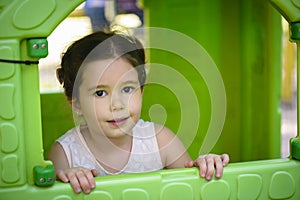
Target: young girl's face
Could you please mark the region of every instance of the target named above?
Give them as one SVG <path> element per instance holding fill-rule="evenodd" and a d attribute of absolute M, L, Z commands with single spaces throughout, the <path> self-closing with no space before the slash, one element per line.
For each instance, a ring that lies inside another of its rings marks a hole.
<path fill-rule="evenodd" d="M 142 91 L 139 83 L 138 74 L 131 64 L 122 58 L 115 59 L 99 60 L 88 63 L 85 67 L 82 76 L 82 82 L 79 87 L 79 101 L 78 106 L 81 111 L 90 131 L 94 133 L 101 133 L 110 138 L 117 138 L 132 133 L 132 129 L 140 118 L 141 107 L 142 103 Z"/>

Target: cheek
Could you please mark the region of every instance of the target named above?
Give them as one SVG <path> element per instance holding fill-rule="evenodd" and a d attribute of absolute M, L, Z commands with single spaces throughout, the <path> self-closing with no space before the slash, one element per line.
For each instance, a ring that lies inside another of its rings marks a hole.
<path fill-rule="evenodd" d="M 89 102 L 85 102 L 85 103 L 82 107 L 82 109 L 84 116 L 87 120 L 90 120 L 96 116 L 96 115 L 97 110 L 95 108 L 95 104 L 91 101 Z"/>
<path fill-rule="evenodd" d="M 129 103 L 129 108 L 130 112 L 139 113 L 141 111 L 142 101 L 142 95 L 140 93 L 136 92 L 137 93 L 133 94 L 129 100 L 128 105 Z"/>
<path fill-rule="evenodd" d="M 103 99 L 97 101 L 96 99 L 93 103 L 92 102 L 93 108 L 98 118 L 102 118 L 107 115 L 110 111 L 110 99 L 106 98 L 108 99 L 103 100 Z"/>
<path fill-rule="evenodd" d="M 82 106 L 82 110 L 84 114 L 84 116 L 90 120 L 95 119 L 104 114 L 103 106 L 103 102 L 97 101 L 97 99 L 92 98 L 90 99 L 86 99 L 86 100 Z"/>

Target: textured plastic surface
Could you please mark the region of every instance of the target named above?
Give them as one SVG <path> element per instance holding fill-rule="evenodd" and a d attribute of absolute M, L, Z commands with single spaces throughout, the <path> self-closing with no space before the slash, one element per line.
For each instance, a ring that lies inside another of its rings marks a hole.
<path fill-rule="evenodd" d="M 300 193 L 298 189 L 300 186 L 299 180 L 300 176 L 299 171 L 299 162 L 287 159 L 280 159 L 278 160 L 248 162 L 231 164 L 224 172 L 224 177 L 220 180 L 215 179 L 209 182 L 199 178 L 199 172 L 197 168 L 167 170 L 148 173 L 110 176 L 96 178 L 97 186 L 89 195 L 79 194 L 75 194 L 69 184 L 57 182 L 51 187 L 44 188 L 28 185 L 20 188 L 12 187 L 1 191 L 0 199 L 26 199 L 37 200 L 42 198 L 47 199 L 100 199 L 111 200 L 115 199 L 130 200 L 134 199 L 153 200 L 161 199 L 168 200 L 184 200 L 209 199 L 207 200 L 221 199 L 299 199 Z"/>
<path fill-rule="evenodd" d="M 164 170 L 151 173 L 96 177 L 97 187 L 90 195 L 75 194 L 69 184 L 64 184 L 58 181 L 49 187 L 41 187 L 37 185 L 53 175 L 53 171 L 47 171 L 47 167 L 51 166 L 50 162 L 44 159 L 43 150 L 40 100 L 38 82 L 38 67 L 34 65 L 27 66 L 19 64 L 0 63 L 0 196 L 0 200 L 15 199 L 26 199 L 30 200 L 49 199 L 61 200 L 78 199 L 154 199 L 250 199 L 300 199 L 300 162 L 292 159 L 282 159 L 235 163 L 231 164 L 226 168 L 222 179 L 208 182 L 199 178 L 199 172 L 197 168 L 185 169 Z M 32 38 L 46 38 L 60 21 L 82 2 L 78 0 L 15 0 L 13 1 L 0 1 L 0 17 L 1 27 L 6 27 L 0 29 L 0 58 L 15 60 L 26 60 L 31 59 L 27 51 L 27 39 Z M 199 41 L 204 43 L 218 63 L 238 63 L 238 68 L 234 71 L 225 68 L 221 69 L 231 74 L 230 79 L 241 72 L 239 61 L 233 61 L 235 56 L 241 56 L 247 69 L 252 64 L 246 64 L 262 52 L 255 54 L 257 50 L 272 46 L 268 42 L 255 48 L 247 48 L 243 54 L 239 55 L 227 54 L 222 57 L 218 47 L 219 42 L 228 47 L 230 41 L 234 41 L 238 35 L 234 35 L 229 41 L 221 38 L 221 30 L 227 32 L 240 26 L 208 22 L 206 16 L 213 18 L 215 14 L 222 19 L 226 18 L 230 23 L 233 18 L 235 24 L 240 24 L 235 15 L 240 13 L 234 3 L 230 5 L 233 10 L 221 10 L 226 13 L 224 18 L 220 11 L 222 4 L 211 5 L 211 1 L 205 1 L 200 5 L 198 1 L 182 2 L 186 5 L 195 4 L 195 6 L 184 7 L 179 1 L 174 2 L 170 0 L 162 7 L 156 7 L 165 16 L 158 15 L 150 17 L 151 21 L 162 22 L 161 17 L 173 20 L 174 15 L 181 16 L 176 9 L 180 8 L 186 14 L 191 13 L 190 17 L 195 17 L 195 9 L 204 6 L 205 10 L 199 12 L 200 25 L 205 24 L 207 28 L 212 26 L 216 29 L 203 28 L 199 33 L 207 35 Z M 258 86 L 253 83 L 256 79 L 262 88 L 264 83 L 273 90 L 267 92 L 272 98 L 277 95 L 278 84 L 273 85 L 271 79 L 278 69 L 275 67 L 270 76 L 259 76 L 255 73 L 243 72 L 243 78 L 257 75 L 256 78 L 243 79 L 248 83 L 245 88 L 248 95 L 242 98 L 247 101 L 243 108 L 247 114 L 242 131 L 238 126 L 231 126 L 235 123 L 240 124 L 239 120 L 235 121 L 239 116 L 228 122 L 232 128 L 235 138 L 230 134 L 220 139 L 233 147 L 236 141 L 239 148 L 234 150 L 242 152 L 236 158 L 244 157 L 251 158 L 249 144 L 254 152 L 255 143 L 250 135 L 256 133 L 256 140 L 273 144 L 266 146 L 267 151 L 278 148 L 278 126 L 271 123 L 278 124 L 278 113 L 271 118 L 267 134 L 257 134 L 266 124 L 259 120 L 266 115 L 247 116 L 257 111 L 266 114 L 265 110 L 260 107 L 247 107 L 251 104 L 255 104 L 252 87 Z M 249 1 L 242 1 L 242 10 L 248 13 L 243 18 L 242 36 L 251 43 L 257 39 L 258 35 L 250 32 L 253 28 L 254 23 L 251 18 L 255 3 L 246 3 Z M 189 33 L 196 38 L 198 34 L 193 26 L 183 23 L 187 22 L 187 18 L 182 18 L 182 22 L 174 23 L 172 28 L 181 27 L 180 31 Z M 270 102 L 270 99 L 259 99 L 256 101 L 264 101 L 270 103 L 270 112 L 268 116 L 273 116 L 278 104 Z M 155 8 L 154 1 L 145 2 L 146 8 L 150 11 Z M 252 65 L 253 72 L 261 72 L 262 68 L 257 68 L 254 61 Z M 277 25 L 278 19 L 271 17 L 267 19 Z M 278 55 L 270 53 L 268 63 L 272 59 L 276 61 L 272 56 Z M 227 79 L 229 87 L 236 82 Z M 208 38 L 212 41 L 212 45 L 203 40 Z M 248 135 L 243 140 L 239 133 Z M 255 30 L 259 29 L 264 25 L 259 23 Z M 269 37 L 278 39 L 280 34 Z M 197 151 L 193 152 L 194 148 L 188 150 L 197 155 Z M 234 42 L 230 45 L 238 46 L 240 44 Z M 249 119 L 253 124 L 246 123 Z M 169 10 L 168 5 L 174 5 Z M 265 82 L 259 80 L 266 78 Z M 279 48 L 275 43 L 275 49 Z M 270 133 L 274 131 L 274 136 Z M 266 156 L 274 155 L 271 153 Z"/>

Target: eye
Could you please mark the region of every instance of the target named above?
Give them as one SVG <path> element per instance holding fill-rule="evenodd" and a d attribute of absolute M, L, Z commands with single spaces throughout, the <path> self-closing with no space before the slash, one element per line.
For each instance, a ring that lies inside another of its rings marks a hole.
<path fill-rule="evenodd" d="M 95 92 L 95 96 L 99 97 L 103 97 L 107 95 L 107 92 L 103 90 L 99 90 Z"/>
<path fill-rule="evenodd" d="M 129 86 L 125 87 L 122 89 L 122 92 L 127 93 L 132 93 L 132 91 L 136 88 Z"/>

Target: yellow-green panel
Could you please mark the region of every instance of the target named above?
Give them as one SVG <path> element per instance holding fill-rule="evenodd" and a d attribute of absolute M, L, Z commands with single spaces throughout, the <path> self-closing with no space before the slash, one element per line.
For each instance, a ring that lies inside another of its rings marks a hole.
<path fill-rule="evenodd" d="M 281 77 L 281 18 L 278 12 L 272 7 L 268 1 L 241 1 L 237 0 L 223 1 L 218 0 L 210 1 L 201 0 L 197 1 L 193 0 L 185 1 L 171 0 L 163 1 L 144 1 L 146 21 L 150 27 L 163 27 L 178 31 L 192 38 L 205 48 L 216 64 L 221 74 L 225 87 L 227 103 L 226 119 L 223 131 L 213 151 L 218 153 L 229 152 L 233 161 L 240 161 L 273 158 L 280 158 L 280 115 L 278 111 L 280 107 Z M 211 97 L 206 84 L 201 77 L 189 78 L 190 83 L 197 93 L 201 118 L 199 122 L 191 115 L 188 123 L 192 126 L 196 123 L 200 123 L 196 139 L 189 149 L 193 157 L 197 156 L 196 146 L 201 146 L 201 142 L 206 134 L 211 118 Z M 193 77 L 195 73 L 188 62 L 169 53 L 154 50 L 150 52 L 150 62 L 159 63 L 172 67 L 186 77 Z M 145 93 L 144 104 L 159 103 L 163 105 L 167 104 L 165 109 L 169 111 L 167 125 L 176 133 L 179 119 L 173 116 L 180 115 L 178 107 L 172 108 L 177 104 L 175 100 L 171 101 L 171 97 L 158 98 L 154 101 L 150 94 Z M 170 39 L 171 43 L 178 43 L 178 41 Z M 150 69 L 150 76 L 158 75 L 153 73 Z M 150 34 L 150 45 L 152 37 Z"/>
<path fill-rule="evenodd" d="M 96 177 L 96 188 L 88 195 L 82 194 L 76 194 L 68 183 L 57 182 L 51 187 L 45 188 L 27 185 L 23 187 L 11 187 L 0 191 L 0 199 L 24 199 L 28 200 L 53 199 L 83 200 L 98 199 L 113 200 L 146 199 L 155 200 L 159 199 L 166 200 L 195 200 L 201 199 L 205 200 L 224 199 L 285 199 L 298 200 L 300 196 L 299 183 L 300 176 L 299 171 L 300 169 L 298 161 L 286 159 L 237 163 L 231 164 L 224 172 L 224 177 L 221 179 L 214 179 L 209 182 L 203 179 L 199 178 L 199 170 L 195 168 L 166 170 L 154 172 L 137 174 L 119 175 L 100 177 Z"/>

